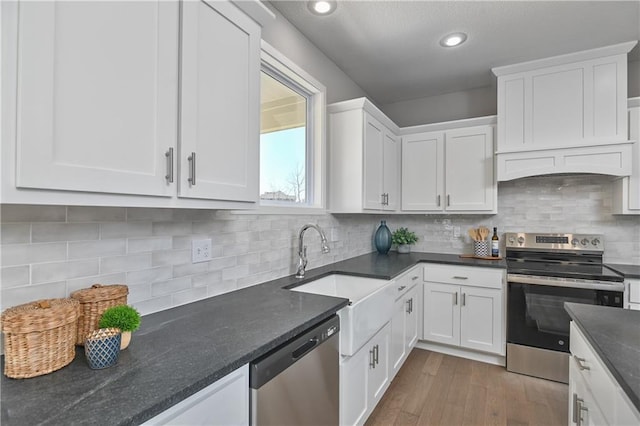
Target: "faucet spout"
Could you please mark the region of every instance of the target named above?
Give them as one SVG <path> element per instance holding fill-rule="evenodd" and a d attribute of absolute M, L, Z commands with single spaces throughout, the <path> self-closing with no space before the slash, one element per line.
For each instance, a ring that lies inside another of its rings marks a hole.
<path fill-rule="evenodd" d="M 314 229 L 319 233 L 321 240 L 321 249 L 323 254 L 329 253 L 330 251 L 324 231 L 317 225 L 313 224 L 306 224 L 299 230 L 298 241 L 298 265 L 296 275 L 297 278 L 303 278 L 305 275 L 305 269 L 307 265 L 306 247 L 304 244 L 304 235 L 306 230 L 310 228 Z"/>

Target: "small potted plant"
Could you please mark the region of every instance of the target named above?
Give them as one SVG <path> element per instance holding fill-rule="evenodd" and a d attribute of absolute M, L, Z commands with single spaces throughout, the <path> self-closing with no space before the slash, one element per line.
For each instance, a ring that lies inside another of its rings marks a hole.
<path fill-rule="evenodd" d="M 406 228 L 400 227 L 392 233 L 392 243 L 397 245 L 397 249 L 398 253 L 410 253 L 410 245 L 415 244 L 418 240 L 418 238 L 414 232 L 410 231 Z"/>
<path fill-rule="evenodd" d="M 139 328 L 141 320 L 140 315 L 137 310 L 130 306 L 126 305 L 118 305 L 105 310 L 99 322 L 99 328 L 118 328 L 122 331 L 121 349 L 127 348 L 131 339 L 131 333 Z"/>

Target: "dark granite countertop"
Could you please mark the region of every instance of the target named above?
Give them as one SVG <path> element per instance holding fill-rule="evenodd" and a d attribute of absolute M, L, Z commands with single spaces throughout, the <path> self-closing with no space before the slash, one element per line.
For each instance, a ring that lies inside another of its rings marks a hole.
<path fill-rule="evenodd" d="M 640 411 L 640 311 L 609 307 L 572 303 L 565 302 L 565 309 L 589 342 L 638 411 Z"/>
<path fill-rule="evenodd" d="M 640 278 L 640 265 L 616 264 L 608 264 L 608 263 L 604 265 L 614 271 L 622 275 L 626 278 Z"/>
<path fill-rule="evenodd" d="M 6 425 L 64 424 L 125 425 L 142 423 L 207 386 L 239 367 L 259 357 L 315 324 L 331 316 L 349 302 L 345 299 L 290 291 L 285 289 L 333 273 L 338 273 L 375 278 L 391 279 L 420 262 L 425 262 L 505 268 L 505 261 L 480 260 L 461 258 L 457 255 L 424 253 L 398 254 L 394 252 L 387 255 L 368 254 L 307 271 L 307 278 L 301 279 L 290 276 L 145 316 L 128 349 L 122 351 L 117 365 L 103 370 L 90 370 L 81 347 L 71 365 L 47 375 L 20 380 L 1 377 L 1 424 Z"/>

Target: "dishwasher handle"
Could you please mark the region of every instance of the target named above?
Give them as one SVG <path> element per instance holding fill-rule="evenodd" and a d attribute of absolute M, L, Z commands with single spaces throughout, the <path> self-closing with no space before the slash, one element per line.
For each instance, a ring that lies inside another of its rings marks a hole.
<path fill-rule="evenodd" d="M 319 338 L 315 337 L 308 340 L 307 342 L 300 346 L 292 352 L 292 359 L 295 361 L 302 357 L 314 348 L 319 344 Z"/>

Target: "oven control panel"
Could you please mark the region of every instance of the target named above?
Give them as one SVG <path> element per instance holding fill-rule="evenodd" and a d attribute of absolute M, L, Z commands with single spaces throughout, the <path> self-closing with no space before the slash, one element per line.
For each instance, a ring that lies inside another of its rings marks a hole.
<path fill-rule="evenodd" d="M 552 250 L 587 251 L 604 251 L 604 239 L 602 235 L 596 234 L 567 234 L 545 233 L 515 233 L 510 232 L 505 233 L 506 249 L 515 249 L 519 248 L 524 249 Z"/>

